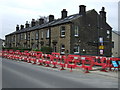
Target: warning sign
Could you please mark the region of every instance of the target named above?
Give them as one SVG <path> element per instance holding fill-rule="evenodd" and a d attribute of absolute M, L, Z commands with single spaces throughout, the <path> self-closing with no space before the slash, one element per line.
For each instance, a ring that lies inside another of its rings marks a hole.
<path fill-rule="evenodd" d="M 100 54 L 103 55 L 103 50 L 100 50 Z"/>
<path fill-rule="evenodd" d="M 104 46 L 102 45 L 98 47 L 100 48 L 98 49 L 104 49 Z"/>

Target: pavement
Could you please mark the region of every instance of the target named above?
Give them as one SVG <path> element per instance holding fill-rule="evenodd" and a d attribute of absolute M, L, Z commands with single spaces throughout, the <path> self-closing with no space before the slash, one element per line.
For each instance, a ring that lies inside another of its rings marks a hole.
<path fill-rule="evenodd" d="M 114 71 L 116 72 L 112 71 L 105 72 L 99 71 L 94 71 L 96 72 L 92 71 L 94 72 L 90 72 L 93 73 L 101 75 L 107 76 L 120 79 L 120 77 L 118 77 L 118 74 L 119 72 Z"/>
<path fill-rule="evenodd" d="M 107 72 L 101 71 L 99 70 L 102 69 L 98 66 L 96 66 L 92 68 L 94 69 L 92 70 L 90 70 L 89 73 L 94 74 L 96 74 L 106 76 L 120 79 L 119 75 L 120 73 L 120 71 L 116 70 L 110 70 L 112 71 L 107 70 Z M 72 69 L 73 71 L 71 72 L 79 72 L 84 73 L 85 71 L 84 70 L 80 68 L 75 68 L 77 69 Z M 70 68 L 65 68 L 65 69 L 70 71 Z M 86 74 L 87 74 L 87 73 L 86 72 Z"/>

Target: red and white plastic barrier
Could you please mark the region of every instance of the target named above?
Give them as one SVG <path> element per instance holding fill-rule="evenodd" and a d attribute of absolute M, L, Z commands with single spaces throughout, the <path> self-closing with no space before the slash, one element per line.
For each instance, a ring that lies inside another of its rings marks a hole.
<path fill-rule="evenodd" d="M 22 60 L 26 62 L 39 65 L 44 65 L 42 66 L 57 68 L 59 66 L 61 67 L 60 70 L 65 70 L 65 68 L 70 68 L 71 73 L 73 68 L 76 69 L 77 67 L 80 68 L 84 69 L 86 74 L 87 72 L 88 74 L 89 70 L 92 70 L 94 66 L 101 66 L 101 71 L 106 71 L 104 72 L 108 71 L 105 69 L 110 69 L 111 71 L 111 68 L 120 68 L 120 58 L 105 57 L 95 56 L 91 56 L 75 55 L 70 55 L 66 56 L 64 55 L 60 55 L 60 53 L 53 52 L 50 56 L 50 54 L 43 54 L 42 52 L 32 51 L 28 52 L 28 51 L 21 52 L 18 50 L 15 51 L 11 50 L 3 50 L 5 51 L 0 51 L 0 56 L 3 56 L 1 57 L 15 60 Z M 115 63 L 119 65 L 115 67 L 113 63 L 113 62 L 117 62 Z"/>

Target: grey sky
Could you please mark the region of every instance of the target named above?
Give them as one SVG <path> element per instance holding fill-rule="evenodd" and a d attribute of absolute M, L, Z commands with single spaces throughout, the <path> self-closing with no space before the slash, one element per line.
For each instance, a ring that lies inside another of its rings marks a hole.
<path fill-rule="evenodd" d="M 0 16 L 0 34 L 1 32 L 0 38 L 4 39 L 5 38 L 4 36 L 15 31 L 15 28 L 17 24 L 22 25 L 20 24 L 25 24 L 26 21 L 31 21 L 33 17 L 35 19 L 39 18 L 39 16 L 47 16 L 51 14 L 53 14 L 54 15 L 56 19 L 61 17 L 61 11 L 62 9 L 66 9 L 68 11 L 68 15 L 75 14 L 79 12 L 79 5 L 86 5 L 86 9 L 88 10 L 95 9 L 99 14 L 99 12 L 104 5 L 105 9 L 106 13 L 107 11 L 107 22 L 112 26 L 113 30 L 118 30 L 118 0 L 98 0 L 100 1 L 96 0 L 0 0 Z"/>

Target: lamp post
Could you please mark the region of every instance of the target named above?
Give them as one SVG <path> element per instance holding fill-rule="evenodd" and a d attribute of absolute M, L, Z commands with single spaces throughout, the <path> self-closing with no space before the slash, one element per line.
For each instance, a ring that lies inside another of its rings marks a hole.
<path fill-rule="evenodd" d="M 81 40 L 79 38 L 78 42 L 79 50 L 79 55 L 80 53 L 80 46 Z"/>

